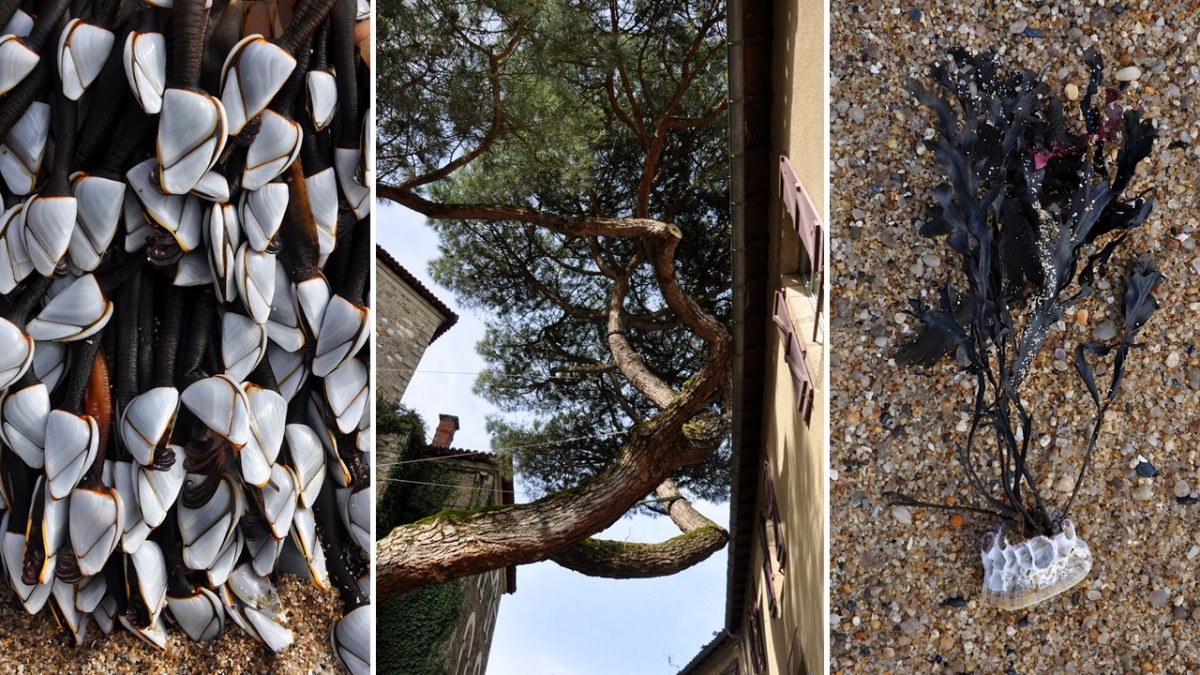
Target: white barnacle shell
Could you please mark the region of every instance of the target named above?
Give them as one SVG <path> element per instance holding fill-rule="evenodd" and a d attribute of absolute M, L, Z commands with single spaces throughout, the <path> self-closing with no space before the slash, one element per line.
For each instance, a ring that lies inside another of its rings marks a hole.
<path fill-rule="evenodd" d="M 160 114 L 157 141 L 157 158 L 160 171 L 159 183 L 164 194 L 179 195 L 188 193 L 215 164 L 224 148 L 227 138 L 227 123 L 225 111 L 220 100 L 202 92 L 173 88 L 165 90 Z"/>
<path fill-rule="evenodd" d="M 370 336 L 372 323 L 370 308 L 359 306 L 336 294 L 327 304 L 323 316 L 312 367 L 313 374 L 324 378 L 359 352 Z"/>
<path fill-rule="evenodd" d="M 179 391 L 173 387 L 156 387 L 134 397 L 122 413 L 118 427 L 119 437 L 123 445 L 133 458 L 141 465 L 147 465 L 151 463 L 155 449 L 161 444 L 169 443 L 179 409 Z"/>
<path fill-rule="evenodd" d="M 242 180 L 242 187 L 251 191 L 260 189 L 288 169 L 300 152 L 303 134 L 300 125 L 271 110 L 266 110 L 262 113 L 260 129 L 248 149 Z M 285 185 L 284 196 L 288 192 Z"/>
<path fill-rule="evenodd" d="M 18 85 L 36 66 L 40 60 L 40 55 L 24 43 L 18 36 L 10 34 L 0 37 L 0 94 L 5 94 Z"/>
<path fill-rule="evenodd" d="M 254 34 L 244 38 L 235 45 L 226 58 L 221 74 L 221 100 L 228 116 L 230 136 L 235 136 L 239 134 L 247 122 L 263 111 L 282 87 L 296 66 L 296 59 L 283 48 L 265 39 L 262 35 Z"/>
<path fill-rule="evenodd" d="M 242 198 L 239 204 L 239 217 L 243 233 L 252 250 L 259 253 L 265 253 L 278 232 L 289 203 L 289 191 L 287 185 L 281 182 L 266 184 L 258 189 L 249 189 L 242 193 Z"/>
<path fill-rule="evenodd" d="M 166 595 L 166 603 L 171 613 L 185 634 L 194 641 L 207 641 L 216 638 L 223 626 L 225 614 L 222 604 L 217 595 L 207 588 L 200 586 L 195 588 L 194 594 L 177 597 Z"/>
<path fill-rule="evenodd" d="M 355 675 L 366 675 L 371 672 L 370 643 L 374 614 L 370 605 L 363 605 L 356 608 L 337 621 L 331 631 L 330 638 L 333 647 L 346 669 Z"/>
<path fill-rule="evenodd" d="M 227 440 L 236 448 L 241 448 L 250 440 L 251 432 L 247 397 L 241 386 L 223 374 L 220 374 L 193 382 L 182 393 L 181 400 L 201 422 Z"/>
<path fill-rule="evenodd" d="M 337 108 L 337 84 L 333 73 L 326 70 L 311 70 L 306 75 L 307 92 L 306 101 L 307 110 L 315 128 L 318 131 L 325 128 L 331 122 Z"/>
<path fill-rule="evenodd" d="M 235 259 L 241 243 L 241 229 L 236 208 L 230 204 L 213 204 L 209 213 L 208 228 L 208 244 L 207 251 L 214 278 L 214 284 L 218 297 L 225 302 L 230 302 L 237 298 L 237 286 L 235 276 Z"/>
<path fill-rule="evenodd" d="M 363 160 L 363 154 L 359 148 L 347 148 L 337 147 L 335 150 L 334 163 L 340 187 L 358 220 L 362 220 L 370 214 L 371 210 L 370 189 L 357 176 Z"/>
<path fill-rule="evenodd" d="M 5 137 L 4 144 L 0 146 L 0 176 L 13 194 L 24 196 L 33 191 L 42 166 L 49 134 L 50 118 L 50 106 L 44 102 L 33 101 Z"/>
<path fill-rule="evenodd" d="M 120 220 L 126 189 L 126 183 L 98 176 L 77 173 L 71 179 L 71 187 L 77 203 L 76 227 L 72 231 L 68 247 L 68 255 L 72 264 L 84 271 L 94 271 L 115 237 Z"/>
<path fill-rule="evenodd" d="M 222 318 L 222 326 L 220 352 L 226 375 L 235 382 L 243 382 L 265 356 L 268 338 L 265 326 L 257 323 L 248 317 L 234 312 L 226 312 Z"/>
<path fill-rule="evenodd" d="M 281 261 L 276 264 L 276 272 L 275 293 L 266 327 L 270 341 L 290 352 L 298 351 L 305 343 L 305 335 L 298 312 L 297 301 L 293 286 Z"/>
<path fill-rule="evenodd" d="M 27 200 L 25 206 L 24 233 L 26 249 L 35 268 L 43 275 L 49 276 L 54 273 L 59 260 L 66 254 L 77 219 L 77 202 L 74 196 L 48 195 L 34 195 Z"/>
<path fill-rule="evenodd" d="M 158 114 L 161 110 L 166 80 L 166 48 L 164 35 L 156 32 L 131 32 L 126 39 L 123 52 L 123 65 L 129 85 L 135 99 L 145 112 L 150 115 Z"/>
<path fill-rule="evenodd" d="M 1073 522 L 1064 519 L 1061 531 L 1049 537 L 1039 535 L 1012 545 L 998 528 L 985 534 L 981 544 L 981 556 L 984 568 L 984 595 L 990 603 L 1002 609 L 1017 610 L 1037 604 L 1073 587 L 1087 576 L 1092 564 L 1092 557 L 1087 544 L 1076 536 Z"/>
<path fill-rule="evenodd" d="M 366 405 L 369 393 L 369 373 L 363 361 L 357 358 L 351 358 L 328 374 L 324 379 L 324 392 L 330 410 L 335 417 L 338 430 L 344 434 L 351 433 L 356 427 Z"/>
<path fill-rule="evenodd" d="M 85 339 L 100 331 L 110 321 L 113 311 L 113 303 L 106 297 L 95 276 L 90 273 L 69 282 L 69 286 L 49 301 L 27 327 L 27 334 L 35 340 L 42 341 L 52 340 L 65 342 Z"/>
<path fill-rule="evenodd" d="M 76 17 L 68 22 L 60 35 L 57 54 L 57 65 L 64 94 L 69 100 L 78 101 L 99 74 L 107 59 L 116 38 L 111 31 L 101 26 L 86 23 Z"/>
<path fill-rule="evenodd" d="M 33 361 L 34 347 L 34 340 L 9 321 L 0 318 L 0 387 L 6 388 L 18 380 L 29 368 Z"/>
<path fill-rule="evenodd" d="M 328 257 L 336 246 L 338 219 L 338 191 L 336 174 L 332 166 L 305 178 L 312 215 L 317 228 L 320 261 L 319 266 L 323 268 Z"/>
<path fill-rule="evenodd" d="M 0 400 L 0 437 L 27 466 L 40 470 L 44 464 L 45 431 L 46 423 L 51 407 L 48 387 L 43 383 L 38 382 L 21 389 L 7 392 Z"/>
<path fill-rule="evenodd" d="M 80 488 L 72 492 L 69 502 L 69 534 L 71 544 L 78 561 L 80 572 L 85 576 L 92 576 L 100 573 L 111 555 L 117 549 L 125 520 L 124 511 L 128 506 L 124 504 L 119 493 L 111 488 L 102 487 L 96 488 Z"/>

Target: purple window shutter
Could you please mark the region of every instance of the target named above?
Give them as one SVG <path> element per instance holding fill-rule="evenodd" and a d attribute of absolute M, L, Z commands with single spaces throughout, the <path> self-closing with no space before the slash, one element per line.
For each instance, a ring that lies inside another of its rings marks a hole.
<path fill-rule="evenodd" d="M 775 295 L 773 320 L 780 334 L 780 338 L 784 346 L 785 360 L 791 372 L 797 400 L 797 410 L 801 412 L 807 422 L 810 418 L 814 394 L 813 382 L 805 360 L 805 352 L 802 344 L 795 332 L 795 327 L 787 307 L 784 289 L 777 289 Z"/>
<path fill-rule="evenodd" d="M 773 564 L 772 558 L 767 540 L 766 523 L 765 519 L 759 518 L 759 535 L 762 563 L 762 569 L 766 586 L 766 594 L 768 601 L 768 605 L 771 616 L 778 616 L 778 609 L 775 591 Z"/>
<path fill-rule="evenodd" d="M 772 521 L 776 545 L 776 559 L 781 569 L 786 568 L 787 556 L 787 548 L 784 533 L 784 526 L 779 511 L 773 481 L 773 477 L 769 460 L 764 460 L 764 481 L 768 503 L 768 515 Z"/>
<path fill-rule="evenodd" d="M 766 672 L 766 660 L 765 637 L 762 630 L 762 621 L 761 610 L 756 600 L 751 606 L 746 616 L 747 637 L 750 642 L 751 664 L 750 671 L 757 674 Z"/>
<path fill-rule="evenodd" d="M 818 320 L 814 321 L 813 341 L 818 338 L 819 317 L 823 304 L 823 277 L 825 265 L 825 252 L 822 245 L 823 237 L 822 232 L 823 226 L 818 211 L 800 181 L 786 156 L 780 155 L 780 195 L 784 208 L 800 238 L 811 263 L 813 276 L 817 289 L 817 310 Z"/>

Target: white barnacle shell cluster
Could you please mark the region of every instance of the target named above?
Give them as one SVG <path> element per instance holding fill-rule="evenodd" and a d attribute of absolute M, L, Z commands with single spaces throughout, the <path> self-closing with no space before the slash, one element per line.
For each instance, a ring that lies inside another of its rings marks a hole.
<path fill-rule="evenodd" d="M 1061 531 L 1049 537 L 1040 535 L 1012 545 L 998 527 L 985 534 L 981 543 L 981 556 L 984 569 L 984 595 L 988 602 L 1002 609 L 1017 610 L 1037 604 L 1071 588 L 1085 578 L 1091 569 L 1092 557 L 1086 542 L 1076 536 L 1073 522 L 1064 519 Z"/>
<path fill-rule="evenodd" d="M 357 2 L 297 1 L 288 25 L 247 21 L 247 3 L 198 0 L 15 2 L 0 23 L 0 345 L 0 602 L 13 591 L 29 615 L 48 609 L 79 646 L 122 626 L 155 649 L 168 651 L 168 627 L 177 626 L 192 640 L 213 640 L 229 622 L 275 652 L 296 638 L 274 585 L 282 571 L 342 593 L 346 613 L 330 631 L 331 648 L 352 673 L 370 672 L 370 466 L 369 343 L 373 323 L 360 270 L 374 264 L 353 247 L 369 247 L 369 151 L 369 92 L 345 84 L 369 77 L 368 64 L 332 29 L 314 36 L 317 12 L 328 24 L 354 22 Z M 309 67 L 314 53 L 342 54 L 340 71 L 327 64 Z M 293 257 L 312 261 L 300 272 L 284 263 Z M 227 58 L 218 75 L 205 57 Z"/>

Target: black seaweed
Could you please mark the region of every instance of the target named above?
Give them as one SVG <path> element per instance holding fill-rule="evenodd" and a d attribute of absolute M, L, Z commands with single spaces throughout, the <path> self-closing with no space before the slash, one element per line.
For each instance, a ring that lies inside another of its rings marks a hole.
<path fill-rule="evenodd" d="M 1095 424 L 1069 500 L 1059 511 L 1044 502 L 1027 467 L 1035 416 L 1022 399 L 1021 386 L 1049 331 L 1068 309 L 1093 292 L 1093 281 L 1106 275 L 1111 256 L 1148 217 L 1154 204 L 1153 193 L 1122 197 L 1140 162 L 1151 154 L 1157 131 L 1141 110 L 1123 109 L 1120 89 L 1106 88 L 1100 101 L 1103 64 L 1095 50 L 1084 56 L 1091 72 L 1088 87 L 1078 106 L 1083 119 L 1083 134 L 1070 134 L 1063 108 L 1076 106 L 1051 97 L 1049 87 L 1033 71 L 1002 73 L 996 57 L 952 50 L 950 62 L 932 67 L 933 89 L 913 80 L 909 86 L 919 102 L 936 116 L 936 137 L 925 143 L 949 180 L 934 187 L 919 234 L 941 238 L 962 265 L 937 292 L 933 306 L 913 299 L 912 312 L 924 325 L 916 339 L 896 353 L 899 364 L 928 366 L 955 352 L 977 379 L 970 428 L 956 453 L 968 483 L 984 501 L 983 506 L 948 506 L 918 500 L 895 491 L 883 494 L 894 503 L 980 512 L 1017 524 L 1027 536 L 1056 533 L 1068 514 L 1087 469 L 1104 415 L 1116 396 L 1128 356 L 1140 330 L 1158 306 L 1152 292 L 1163 279 L 1154 262 L 1138 260 L 1125 276 L 1124 329 L 1113 343 L 1085 342 L 1075 349 L 1075 367 L 1096 408 Z M 995 435 L 998 472 L 980 473 L 993 462 L 975 444 L 989 430 Z M 1103 390 L 1096 384 L 1092 361 L 1112 356 L 1111 380 Z M 1105 160 L 1115 143 L 1119 151 L 1111 167 Z"/>

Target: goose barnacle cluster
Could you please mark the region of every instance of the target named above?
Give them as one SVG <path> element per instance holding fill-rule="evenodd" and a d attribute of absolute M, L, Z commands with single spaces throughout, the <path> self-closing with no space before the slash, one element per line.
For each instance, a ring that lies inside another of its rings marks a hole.
<path fill-rule="evenodd" d="M 371 260 L 365 140 L 370 132 L 366 95 L 356 84 L 367 68 L 355 46 L 354 24 L 364 18 L 356 0 L 132 0 L 45 0 L 0 8 L 0 295 L 0 572 L 28 613 L 48 608 L 81 645 L 93 626 L 108 634 L 118 623 L 154 647 L 165 648 L 170 625 L 193 640 L 211 640 L 230 622 L 276 652 L 294 639 L 271 578 L 283 571 L 339 592 L 345 613 L 330 633 L 331 644 L 350 671 L 368 673 L 371 612 L 368 598 L 370 425 L 367 354 L 371 323 L 367 283 Z"/>

